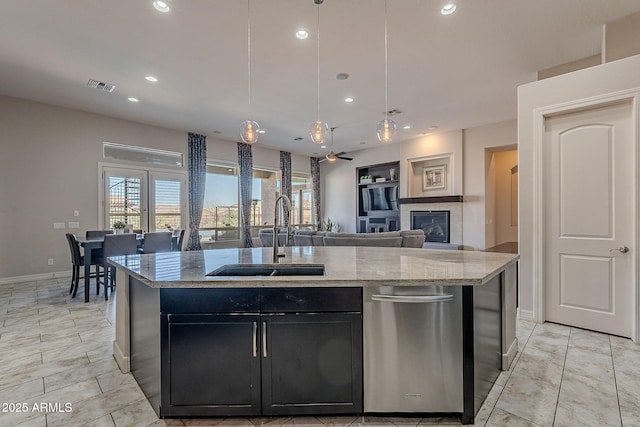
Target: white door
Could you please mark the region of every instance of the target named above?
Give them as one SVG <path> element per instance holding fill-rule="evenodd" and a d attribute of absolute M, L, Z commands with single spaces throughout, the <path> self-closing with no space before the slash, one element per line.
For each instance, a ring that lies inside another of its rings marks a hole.
<path fill-rule="evenodd" d="M 546 175 L 544 192 L 545 216 L 545 312 L 546 320 L 627 337 L 631 336 L 633 320 L 633 300 L 635 284 L 634 248 L 635 182 L 635 155 L 633 123 L 633 107 L 630 101 L 557 116 L 546 119 L 545 151 Z"/>
<path fill-rule="evenodd" d="M 169 173 L 149 172 L 149 183 L 150 187 L 149 196 L 150 201 L 149 206 L 149 231 L 159 231 L 169 229 L 185 228 L 185 224 L 183 220 L 186 209 L 186 204 L 184 188 L 186 188 L 186 177 L 183 175 L 178 175 Z"/>
<path fill-rule="evenodd" d="M 114 221 L 122 221 L 134 229 L 141 229 L 145 231 L 159 231 L 168 229 L 185 228 L 186 224 L 186 176 L 183 174 L 135 169 L 104 167 L 103 172 L 104 228 L 111 228 Z"/>
<path fill-rule="evenodd" d="M 148 230 L 147 199 L 147 172 L 141 170 L 118 168 L 110 168 L 104 167 L 103 173 L 104 224 L 104 229 L 111 229 L 114 221 L 122 221 L 132 228 L 139 229 Z"/>

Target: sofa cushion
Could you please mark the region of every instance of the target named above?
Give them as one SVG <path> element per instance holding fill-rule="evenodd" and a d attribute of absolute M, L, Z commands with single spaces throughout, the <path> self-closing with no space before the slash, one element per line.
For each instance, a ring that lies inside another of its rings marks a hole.
<path fill-rule="evenodd" d="M 424 230 L 420 229 L 421 230 L 405 230 L 400 232 L 403 239 L 402 243 L 402 247 L 422 248 L 425 241 L 425 235 Z"/>
<path fill-rule="evenodd" d="M 402 237 L 381 237 L 377 238 L 365 237 L 341 237 L 325 236 L 323 240 L 325 246 L 357 246 L 390 247 L 401 247 L 402 241 Z"/>

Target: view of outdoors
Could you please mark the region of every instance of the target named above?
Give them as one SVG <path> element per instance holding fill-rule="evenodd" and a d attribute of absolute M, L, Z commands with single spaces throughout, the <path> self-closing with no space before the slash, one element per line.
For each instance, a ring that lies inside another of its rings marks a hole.
<path fill-rule="evenodd" d="M 207 173 L 205 199 L 201 223 L 200 234 L 202 239 L 218 241 L 239 239 L 239 194 L 237 168 L 232 166 L 225 166 L 207 165 Z M 274 218 L 274 206 L 275 200 L 280 191 L 280 183 L 279 172 L 266 170 L 254 169 L 253 173 L 252 194 L 252 202 L 249 217 L 250 224 L 252 228 L 252 235 L 256 236 L 260 227 L 273 226 Z M 296 226 L 312 223 L 312 202 L 311 181 L 309 177 L 292 177 L 292 200 L 291 225 Z"/>

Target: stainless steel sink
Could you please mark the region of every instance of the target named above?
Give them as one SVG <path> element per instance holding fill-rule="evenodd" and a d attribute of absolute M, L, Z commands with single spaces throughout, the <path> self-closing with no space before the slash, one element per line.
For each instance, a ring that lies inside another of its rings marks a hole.
<path fill-rule="evenodd" d="M 324 264 L 228 264 L 222 266 L 215 270 L 207 274 L 207 276 L 290 276 L 325 275 L 325 268 Z"/>

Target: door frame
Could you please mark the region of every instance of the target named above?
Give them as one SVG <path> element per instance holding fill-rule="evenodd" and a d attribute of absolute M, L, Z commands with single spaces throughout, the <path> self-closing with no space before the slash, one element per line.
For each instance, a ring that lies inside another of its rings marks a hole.
<path fill-rule="evenodd" d="M 638 109 L 640 102 L 640 92 L 636 89 L 616 92 L 604 95 L 534 109 L 533 144 L 533 225 L 533 256 L 532 260 L 533 282 L 533 320 L 538 323 L 542 323 L 546 320 L 545 315 L 545 267 L 544 259 L 545 243 L 544 232 L 546 228 L 545 213 L 544 176 L 548 166 L 545 162 L 544 153 L 546 119 L 556 115 L 576 112 L 624 102 L 631 102 L 632 110 L 632 119 L 634 123 L 635 155 L 634 181 L 636 185 L 634 197 L 634 230 L 632 243 L 634 248 L 634 282 L 632 286 L 633 303 L 632 308 L 632 340 L 636 342 L 640 341 L 640 288 L 639 283 L 640 241 L 638 230 L 639 199 L 640 139 L 640 115 Z M 519 188 L 519 194 L 523 189 Z"/>

